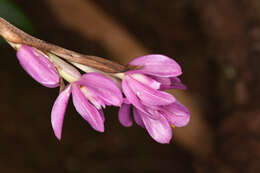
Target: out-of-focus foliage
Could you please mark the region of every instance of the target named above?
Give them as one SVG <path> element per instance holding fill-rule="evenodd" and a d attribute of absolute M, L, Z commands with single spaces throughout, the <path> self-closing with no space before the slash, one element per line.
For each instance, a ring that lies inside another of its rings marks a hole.
<path fill-rule="evenodd" d="M 34 29 L 32 24 L 28 18 L 20 8 L 11 0 L 0 0 L 0 17 L 1 17 L 5 19 L 19 28 L 20 28 L 26 32 L 32 34 L 34 33 Z M 0 37 L 0 43 L 4 42 L 3 41 L 2 37 L 1 39 Z"/>

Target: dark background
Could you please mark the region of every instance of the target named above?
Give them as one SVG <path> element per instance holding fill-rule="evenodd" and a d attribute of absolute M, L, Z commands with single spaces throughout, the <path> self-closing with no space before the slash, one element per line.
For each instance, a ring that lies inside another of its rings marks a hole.
<path fill-rule="evenodd" d="M 65 117 L 62 141 L 58 141 L 53 134 L 50 121 L 50 112 L 54 101 L 58 94 L 58 89 L 50 89 L 42 87 L 27 75 L 17 61 L 15 51 L 5 43 L 0 43 L 0 52 L 1 64 L 0 73 L 1 79 L 0 124 L 0 172 L 109 172 L 216 172 L 233 173 L 242 172 L 255 173 L 260 171 L 260 88 L 259 71 L 260 59 L 260 4 L 258 0 L 217 0 L 213 1 L 195 0 L 166 0 L 162 1 L 154 0 L 122 0 L 104 1 L 76 0 L 69 3 L 85 3 L 94 2 L 110 22 L 111 26 L 118 25 L 124 29 L 135 40 L 150 53 L 160 53 L 172 57 L 181 64 L 184 73 L 182 79 L 188 87 L 187 94 L 180 94 L 180 100 L 189 100 L 187 106 L 191 111 L 191 124 L 196 121 L 196 125 L 190 125 L 190 130 L 181 132 L 183 128 L 175 129 L 178 134 L 169 145 L 159 144 L 152 140 L 145 130 L 135 125 L 130 128 L 125 128 L 120 125 L 117 119 L 117 108 L 106 109 L 105 133 L 101 134 L 93 130 L 76 112 L 72 104 L 70 103 Z M 113 42 L 113 38 L 117 32 L 109 33 L 98 33 L 99 37 L 93 37 L 86 27 L 86 32 L 78 32 L 78 28 L 89 20 L 95 21 L 99 19 L 96 15 L 90 15 L 85 18 L 77 18 L 70 20 L 79 25 L 69 27 L 63 21 L 73 15 L 88 12 L 73 8 L 69 11 L 64 10 L 62 17 L 57 15 L 56 10 L 60 11 L 69 0 L 59 1 L 59 3 L 49 3 L 56 0 L 40 0 L 34 1 L 14 0 L 14 5 L 19 8 L 20 13 L 16 14 L 11 10 L 7 10 L 4 15 L 18 26 L 39 38 L 82 53 L 106 57 L 122 62 L 128 62 L 132 57 L 134 50 L 130 47 L 124 58 L 114 50 L 122 43 Z M 104 41 L 96 38 L 107 38 L 108 34 L 111 39 L 111 45 L 105 46 Z M 102 21 L 98 26 L 94 24 L 89 28 L 102 27 Z M 2 3 L 1 9 L 6 9 Z"/>

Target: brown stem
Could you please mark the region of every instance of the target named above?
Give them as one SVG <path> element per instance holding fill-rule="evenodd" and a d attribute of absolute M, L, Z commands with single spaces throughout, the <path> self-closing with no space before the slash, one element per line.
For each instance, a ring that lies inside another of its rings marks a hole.
<path fill-rule="evenodd" d="M 23 44 L 34 47 L 41 50 L 46 51 L 48 51 L 67 60 L 89 66 L 108 73 L 115 73 L 124 72 L 128 70 L 128 67 L 120 64 L 100 57 L 85 55 L 69 50 L 53 44 L 48 43 L 42 40 L 36 38 L 28 34 L 17 28 L 2 18 L 0 16 L 0 34 L 3 38 L 9 42 L 19 44 Z"/>

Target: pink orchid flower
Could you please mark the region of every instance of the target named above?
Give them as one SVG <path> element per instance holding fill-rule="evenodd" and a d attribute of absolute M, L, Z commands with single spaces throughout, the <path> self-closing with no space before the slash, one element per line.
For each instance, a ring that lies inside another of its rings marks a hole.
<path fill-rule="evenodd" d="M 172 137 L 172 131 L 171 126 L 175 126 L 179 127 L 184 126 L 189 122 L 190 114 L 188 110 L 182 105 L 171 95 L 161 90 L 173 88 L 186 89 L 185 85 L 183 85 L 178 77 L 182 73 L 181 68 L 176 62 L 168 57 L 161 55 L 149 55 L 137 58 L 130 62 L 129 65 L 136 66 L 141 66 L 142 68 L 126 72 L 122 80 L 122 88 L 126 98 L 123 105 L 121 107 L 119 113 L 119 121 L 125 126 L 132 126 L 131 112 L 130 109 L 133 104 L 133 114 L 136 123 L 145 128 L 153 139 L 160 143 L 169 143 Z"/>
<path fill-rule="evenodd" d="M 56 136 L 59 140 L 61 139 L 62 129 L 63 122 L 66 109 L 71 93 L 72 95 L 73 103 L 77 111 L 92 127 L 94 129 L 100 132 L 104 132 L 104 117 L 102 107 L 105 108 L 106 105 L 121 106 L 122 102 L 122 94 L 120 90 L 117 85 L 113 81 L 113 80 L 101 74 L 92 72 L 92 73 L 84 74 L 79 80 L 70 84 L 60 93 L 53 106 L 51 114 L 51 121 L 54 132 Z"/>

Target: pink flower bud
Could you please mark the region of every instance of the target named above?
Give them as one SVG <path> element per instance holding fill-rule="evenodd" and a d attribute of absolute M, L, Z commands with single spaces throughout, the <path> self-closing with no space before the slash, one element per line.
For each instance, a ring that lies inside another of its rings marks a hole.
<path fill-rule="evenodd" d="M 52 63 L 40 52 L 37 49 L 24 45 L 17 51 L 17 56 L 20 63 L 24 69 L 31 77 L 44 86 L 51 88 L 53 88 L 59 86 L 59 75 L 56 69 Z"/>

